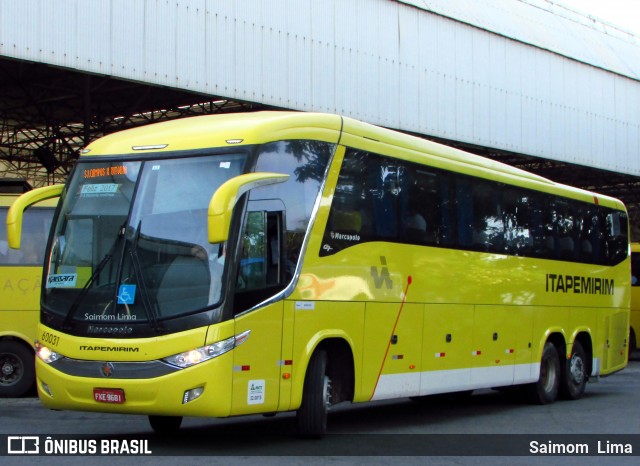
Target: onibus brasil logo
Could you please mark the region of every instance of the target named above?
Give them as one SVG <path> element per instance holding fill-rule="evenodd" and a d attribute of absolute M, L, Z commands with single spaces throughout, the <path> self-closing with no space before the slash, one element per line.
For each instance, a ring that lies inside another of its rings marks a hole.
<path fill-rule="evenodd" d="M 12 455 L 151 455 L 152 452 L 149 447 L 149 439 L 90 439 L 62 437 L 42 436 L 36 435 L 7 436 L 7 454 Z"/>

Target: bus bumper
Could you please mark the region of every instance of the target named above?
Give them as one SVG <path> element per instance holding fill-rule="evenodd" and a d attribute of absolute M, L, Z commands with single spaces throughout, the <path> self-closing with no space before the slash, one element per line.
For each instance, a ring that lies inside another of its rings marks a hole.
<path fill-rule="evenodd" d="M 231 380 L 233 355 L 228 353 L 214 359 L 164 376 L 144 379 L 129 379 L 80 377 L 67 375 L 36 358 L 37 388 L 40 399 L 45 407 L 58 410 L 73 410 L 151 415 L 225 417 L 231 413 Z"/>

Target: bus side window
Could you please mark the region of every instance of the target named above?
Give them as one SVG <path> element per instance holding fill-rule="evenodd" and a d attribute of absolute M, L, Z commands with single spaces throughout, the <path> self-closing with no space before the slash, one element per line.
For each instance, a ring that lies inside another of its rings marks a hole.
<path fill-rule="evenodd" d="M 251 191 L 249 197 L 252 202 L 261 200 L 280 203 L 279 207 L 272 206 L 262 209 L 271 212 L 278 211 L 287 212 L 281 216 L 282 227 L 281 236 L 282 255 L 286 260 L 286 277 L 291 280 L 299 261 L 303 243 L 310 221 L 314 206 L 317 201 L 330 157 L 335 148 L 332 144 L 316 141 L 280 141 L 262 145 L 257 158 L 255 172 L 277 172 L 291 175 L 289 180 L 283 183 L 263 187 Z M 249 210 L 260 210 L 255 207 Z"/>
<path fill-rule="evenodd" d="M 606 217 L 606 222 L 607 236 L 606 241 L 607 251 L 607 255 L 606 259 L 608 264 L 615 264 L 627 257 L 628 248 L 627 215 L 621 212 L 611 212 Z"/>
<path fill-rule="evenodd" d="M 640 286 L 640 253 L 632 253 L 631 258 L 631 271 L 632 275 L 631 280 L 631 286 Z"/>
<path fill-rule="evenodd" d="M 455 206 L 455 202 L 451 202 L 454 198 L 452 194 L 452 182 L 451 177 L 447 174 L 442 173 L 438 175 L 438 185 L 436 194 L 437 198 L 436 211 L 437 226 L 436 235 L 436 243 L 445 246 L 449 246 L 455 243 L 454 226 L 455 212 L 451 212 Z"/>
<path fill-rule="evenodd" d="M 0 265 L 7 265 L 9 262 L 9 253 L 10 249 L 8 245 L 6 227 L 0 229 Z M 4 207 L 0 209 L 0 222 L 3 227 L 6 223 L 6 217 L 8 208 Z"/>
<path fill-rule="evenodd" d="M 504 253 L 504 224 L 501 205 L 502 203 L 502 190 L 493 183 L 478 179 L 471 181 L 472 197 L 472 250 L 492 252 Z"/>
<path fill-rule="evenodd" d="M 44 251 L 54 210 L 53 208 L 31 208 L 25 211 L 22 233 L 22 244 L 21 249 L 17 250 L 9 249 L 6 237 L 6 228 L 0 229 L 0 265 L 13 265 L 42 266 L 44 259 Z M 8 209 L 7 207 L 0 210 L 0 223 L 4 226 Z"/>
<path fill-rule="evenodd" d="M 507 253 L 520 256 L 531 254 L 533 249 L 533 239 L 531 229 L 532 210 L 529 202 L 530 196 L 517 189 L 508 189 L 504 192 L 502 213 L 505 230 L 505 249 Z"/>
<path fill-rule="evenodd" d="M 576 225 L 578 232 L 578 237 L 579 259 L 585 262 L 590 262 L 594 260 L 594 256 L 595 248 L 594 244 L 596 240 L 595 235 L 595 227 L 593 223 L 594 214 L 591 209 L 581 205 L 577 210 L 576 221 Z"/>
<path fill-rule="evenodd" d="M 436 244 L 436 226 L 440 223 L 437 219 L 439 210 L 438 177 L 435 173 L 425 168 L 417 168 L 409 163 L 407 167 L 408 178 L 407 182 L 409 186 L 406 192 L 407 199 L 405 200 L 406 208 L 405 219 L 401 224 L 404 228 L 404 238 L 407 242 L 415 244 Z"/>
<path fill-rule="evenodd" d="M 283 217 L 282 212 L 270 212 L 261 210 L 247 212 L 243 233 L 240 239 L 235 301 L 234 305 L 236 312 L 241 312 L 254 306 L 274 294 L 282 288 L 285 281 L 282 256 L 282 229 Z"/>
<path fill-rule="evenodd" d="M 557 202 L 557 217 L 556 221 L 557 225 L 557 236 L 558 246 L 557 251 L 561 260 L 574 260 L 576 248 L 574 215 L 571 203 L 567 202 Z"/>
<path fill-rule="evenodd" d="M 463 248 L 470 248 L 473 243 L 473 222 L 474 216 L 473 207 L 472 186 L 470 182 L 466 180 L 458 179 L 456 183 L 455 195 L 457 234 L 458 232 L 457 244 Z"/>

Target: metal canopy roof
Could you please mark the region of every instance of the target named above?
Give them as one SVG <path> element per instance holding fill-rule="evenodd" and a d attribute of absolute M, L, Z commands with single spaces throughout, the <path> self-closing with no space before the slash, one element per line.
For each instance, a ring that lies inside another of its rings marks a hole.
<path fill-rule="evenodd" d="M 72 70 L 16 60 L 0 59 L 0 159 L 4 165 L 2 171 L 9 176 L 27 178 L 37 186 L 63 182 L 79 155 L 79 150 L 93 140 L 106 134 L 132 127 L 165 120 L 203 114 L 246 111 L 265 108 L 261 105 L 245 103 L 217 97 L 203 95 L 182 90 L 148 85 L 106 76 L 92 75 Z"/>
<path fill-rule="evenodd" d="M 597 67 L 640 81 L 640 38 L 632 33 L 607 22 L 574 10 L 561 4 L 547 0 L 398 0 L 402 2 L 491 32 L 524 43 Z"/>

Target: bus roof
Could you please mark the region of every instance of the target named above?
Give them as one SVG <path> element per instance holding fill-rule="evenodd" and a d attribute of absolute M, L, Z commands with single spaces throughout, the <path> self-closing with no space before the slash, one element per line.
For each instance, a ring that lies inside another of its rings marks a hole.
<path fill-rule="evenodd" d="M 259 144 L 286 139 L 316 139 L 334 143 L 338 142 L 342 121 L 338 115 L 294 112 L 270 112 L 263 112 L 224 114 L 199 116 L 164 122 L 130 129 L 108 135 L 93 142 L 83 151 L 81 155 L 118 154 L 133 154 L 138 155 L 150 151 L 158 152 L 203 149 L 213 147 L 227 147 L 237 145 Z"/>
<path fill-rule="evenodd" d="M 226 147 L 265 143 L 280 140 L 311 139 L 343 144 L 372 152 L 377 149 L 387 154 L 394 148 L 393 155 L 404 160 L 434 165 L 494 180 L 573 198 L 595 204 L 600 203 L 619 209 L 625 209 L 621 202 L 613 198 L 553 182 L 548 179 L 496 161 L 431 141 L 333 114 L 281 111 L 263 111 L 261 112 L 207 115 L 174 120 L 130 129 L 108 135 L 93 142 L 82 152 L 82 156 L 115 155 L 143 155 L 150 152 L 190 151 L 215 147 Z"/>

